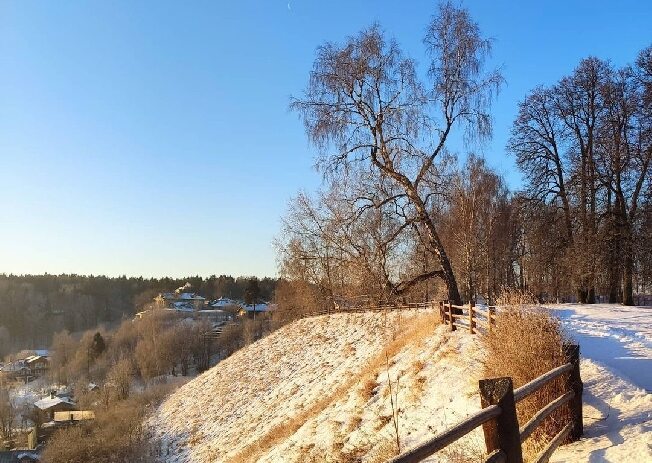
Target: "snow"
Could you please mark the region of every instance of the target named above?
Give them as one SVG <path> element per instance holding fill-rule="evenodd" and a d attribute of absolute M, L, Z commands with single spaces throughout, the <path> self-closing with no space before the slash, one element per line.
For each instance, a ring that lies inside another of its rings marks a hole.
<path fill-rule="evenodd" d="M 591 305 L 567 304 L 549 306 L 553 313 L 563 320 L 564 325 L 574 339 L 580 343 L 582 355 L 609 367 L 628 379 L 635 385 L 652 393 L 652 307 L 629 307 L 612 304 L 595 304 Z"/>
<path fill-rule="evenodd" d="M 241 350 L 181 388 L 164 402 L 148 424 L 161 440 L 166 462 L 258 461 L 262 462 L 339 461 L 348 453 L 360 451 L 372 462 L 373 455 L 382 451 L 383 446 L 393 445 L 393 428 L 387 366 L 399 407 L 399 432 L 403 448 L 419 443 L 450 426 L 478 409 L 477 384 L 480 354 L 478 338 L 462 332 L 451 333 L 434 323 L 439 313 L 422 311 L 406 313 L 372 313 L 338 314 L 300 320 Z M 481 430 L 467 439 L 482 445 Z"/>
<path fill-rule="evenodd" d="M 246 461 L 273 462 L 359 461 L 369 463 L 385 460 L 393 448 L 393 429 L 390 386 L 397 396 L 399 433 L 402 450 L 417 444 L 445 430 L 480 408 L 476 384 L 482 373 L 482 351 L 479 339 L 461 330 L 451 333 L 443 326 L 435 326 L 436 312 L 412 311 L 408 313 L 345 313 L 301 319 L 244 348 L 176 391 L 157 410 L 147 424 L 161 441 L 164 461 L 173 463 Z M 581 441 L 559 448 L 553 455 L 552 462 L 652 462 L 652 402 L 650 376 L 652 327 L 651 308 L 568 304 L 549 306 L 581 345 L 581 372 L 584 383 L 584 412 L 585 434 Z M 481 429 L 477 429 L 462 440 L 425 461 L 442 462 L 460 458 L 460 453 L 473 457 L 485 450 Z"/>
<path fill-rule="evenodd" d="M 591 305 L 567 304 L 549 306 L 562 321 L 566 329 L 580 344 L 582 361 L 580 367 L 584 388 L 584 436 L 580 441 L 563 447 L 553 454 L 551 462 L 588 462 L 592 463 L 611 462 L 652 462 L 652 358 L 652 307 L 628 307 L 610 304 L 597 304 Z"/>
<path fill-rule="evenodd" d="M 247 312 L 266 312 L 270 309 L 269 308 L 268 304 L 264 303 L 261 303 L 257 304 L 251 304 L 243 305 L 242 308 L 243 309 Z"/>
<path fill-rule="evenodd" d="M 589 359 L 583 359 L 580 366 L 584 387 L 583 399 L 584 435 L 580 441 L 559 448 L 553 455 L 551 462 L 559 463 L 566 462 L 587 462 L 594 463 L 611 462 L 615 463 L 634 462 L 652 462 L 652 396 L 621 377 L 613 371 Z"/>
<path fill-rule="evenodd" d="M 34 407 L 35 406 L 42 410 L 46 410 L 52 407 L 63 403 L 74 406 L 75 404 L 71 399 L 64 397 L 58 397 L 47 397 L 40 400 L 34 403 Z"/>

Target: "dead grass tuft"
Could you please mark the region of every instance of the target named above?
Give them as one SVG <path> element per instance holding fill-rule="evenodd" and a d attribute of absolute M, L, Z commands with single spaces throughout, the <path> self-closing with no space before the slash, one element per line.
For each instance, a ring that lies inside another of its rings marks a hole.
<path fill-rule="evenodd" d="M 520 300 L 528 300 L 522 295 L 518 295 L 509 302 L 516 302 L 497 312 L 497 324 L 484 339 L 486 354 L 484 365 L 486 377 L 512 377 L 515 389 L 568 361 L 563 352 L 563 344 L 569 341 L 559 321 L 548 313 L 535 307 L 521 304 Z M 564 392 L 564 378 L 559 378 L 546 386 L 536 393 L 517 404 L 518 422 L 523 425 L 539 410 Z M 563 407 L 546 420 L 524 444 L 523 449 L 526 456 L 536 454 L 563 426 L 569 418 L 567 407 Z"/>
<path fill-rule="evenodd" d="M 371 399 L 374 394 L 374 390 L 378 387 L 379 383 L 377 381 L 375 377 L 371 378 L 364 382 L 360 392 L 361 399 L 365 402 Z"/>

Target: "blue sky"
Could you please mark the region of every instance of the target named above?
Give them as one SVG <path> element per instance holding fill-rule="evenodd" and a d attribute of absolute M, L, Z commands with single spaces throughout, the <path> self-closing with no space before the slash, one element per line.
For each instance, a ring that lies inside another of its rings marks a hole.
<path fill-rule="evenodd" d="M 0 0 L 0 272 L 170 276 L 222 274 L 273 275 L 277 271 L 272 243 L 289 199 L 300 189 L 314 190 L 320 179 L 312 168 L 314 151 L 308 143 L 298 117 L 287 110 L 290 95 L 298 95 L 304 88 L 317 46 L 327 40 L 338 41 L 377 20 L 409 54 L 424 66 L 421 38 L 436 3 L 431 1 L 192 1 L 62 1 Z M 503 147 L 519 101 L 534 85 L 551 83 L 572 70 L 581 58 L 593 54 L 620 65 L 632 61 L 639 50 L 652 43 L 652 1 L 545 1 L 539 2 L 465 1 L 484 34 L 495 39 L 493 61 L 503 66 L 507 84 L 494 107 L 495 138 L 482 149 L 490 164 L 504 174 L 512 187 L 521 181 Z"/>

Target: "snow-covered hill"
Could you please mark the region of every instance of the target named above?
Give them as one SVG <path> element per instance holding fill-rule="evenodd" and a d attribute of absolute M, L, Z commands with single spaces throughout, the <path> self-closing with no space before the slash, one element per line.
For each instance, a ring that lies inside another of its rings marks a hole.
<path fill-rule="evenodd" d="M 460 332 L 450 333 L 436 323 L 437 314 L 422 311 L 405 313 L 360 313 L 315 317 L 294 322 L 235 354 L 178 390 L 160 407 L 150 425 L 162 440 L 166 462 L 266 461 L 271 462 L 342 461 L 362 456 L 363 461 L 384 461 L 395 448 L 390 389 L 397 394 L 399 435 L 402 447 L 416 444 L 453 424 L 478 408 L 480 400 L 476 397 L 479 351 L 476 337 Z M 467 439 L 471 446 L 483 447 L 479 431 Z"/>
<path fill-rule="evenodd" d="M 482 354 L 478 338 L 461 330 L 451 333 L 437 323 L 438 313 L 422 312 L 337 314 L 299 320 L 240 351 L 176 391 L 156 412 L 149 425 L 163 443 L 164 461 L 177 463 L 240 462 L 383 462 L 396 449 L 390 385 L 398 408 L 399 437 L 402 449 L 420 443 L 479 409 L 477 390 Z M 551 462 L 652 462 L 652 397 L 648 392 L 651 322 L 650 308 L 625 308 L 614 305 L 591 306 L 569 305 L 551 307 L 581 344 L 585 410 L 585 436 L 581 441 L 558 449 Z M 480 454 L 484 448 L 481 431 L 477 429 L 462 442 L 430 458 L 429 462 L 464 461 L 453 456 Z"/>

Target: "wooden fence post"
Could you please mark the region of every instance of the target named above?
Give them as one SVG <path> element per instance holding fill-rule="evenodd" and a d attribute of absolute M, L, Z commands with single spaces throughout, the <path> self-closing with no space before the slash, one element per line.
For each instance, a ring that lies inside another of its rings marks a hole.
<path fill-rule="evenodd" d="M 446 324 L 446 322 L 444 310 L 444 301 L 439 301 L 439 309 L 441 321 L 444 324 Z"/>
<path fill-rule="evenodd" d="M 452 302 L 449 301 L 449 306 L 448 304 L 449 312 L 449 317 L 450 329 L 451 331 L 455 331 L 456 329 L 454 321 L 453 305 Z"/>
<path fill-rule="evenodd" d="M 495 322 L 495 314 L 496 310 L 495 307 L 488 307 L 488 331 L 491 332 L 492 328 L 492 326 Z"/>
<path fill-rule="evenodd" d="M 567 359 L 567 361 L 573 365 L 573 369 L 570 372 L 567 378 L 567 386 L 569 390 L 573 390 L 574 396 L 568 404 L 573 425 L 568 437 L 568 442 L 578 441 L 583 434 L 583 416 L 582 401 L 583 385 L 580 374 L 579 358 L 580 346 L 573 344 L 565 344 L 564 348 Z"/>
<path fill-rule="evenodd" d="M 488 454 L 499 449 L 505 453 L 506 461 L 510 463 L 523 463 L 522 449 L 520 439 L 518 419 L 517 419 L 512 380 L 508 377 L 480 380 L 479 384 L 482 408 L 492 405 L 498 405 L 501 409 L 501 414 L 493 420 L 483 424 L 484 437 Z"/>
<path fill-rule="evenodd" d="M 472 299 L 469 303 L 469 329 L 471 334 L 474 334 L 475 323 L 474 320 L 474 303 Z"/>

